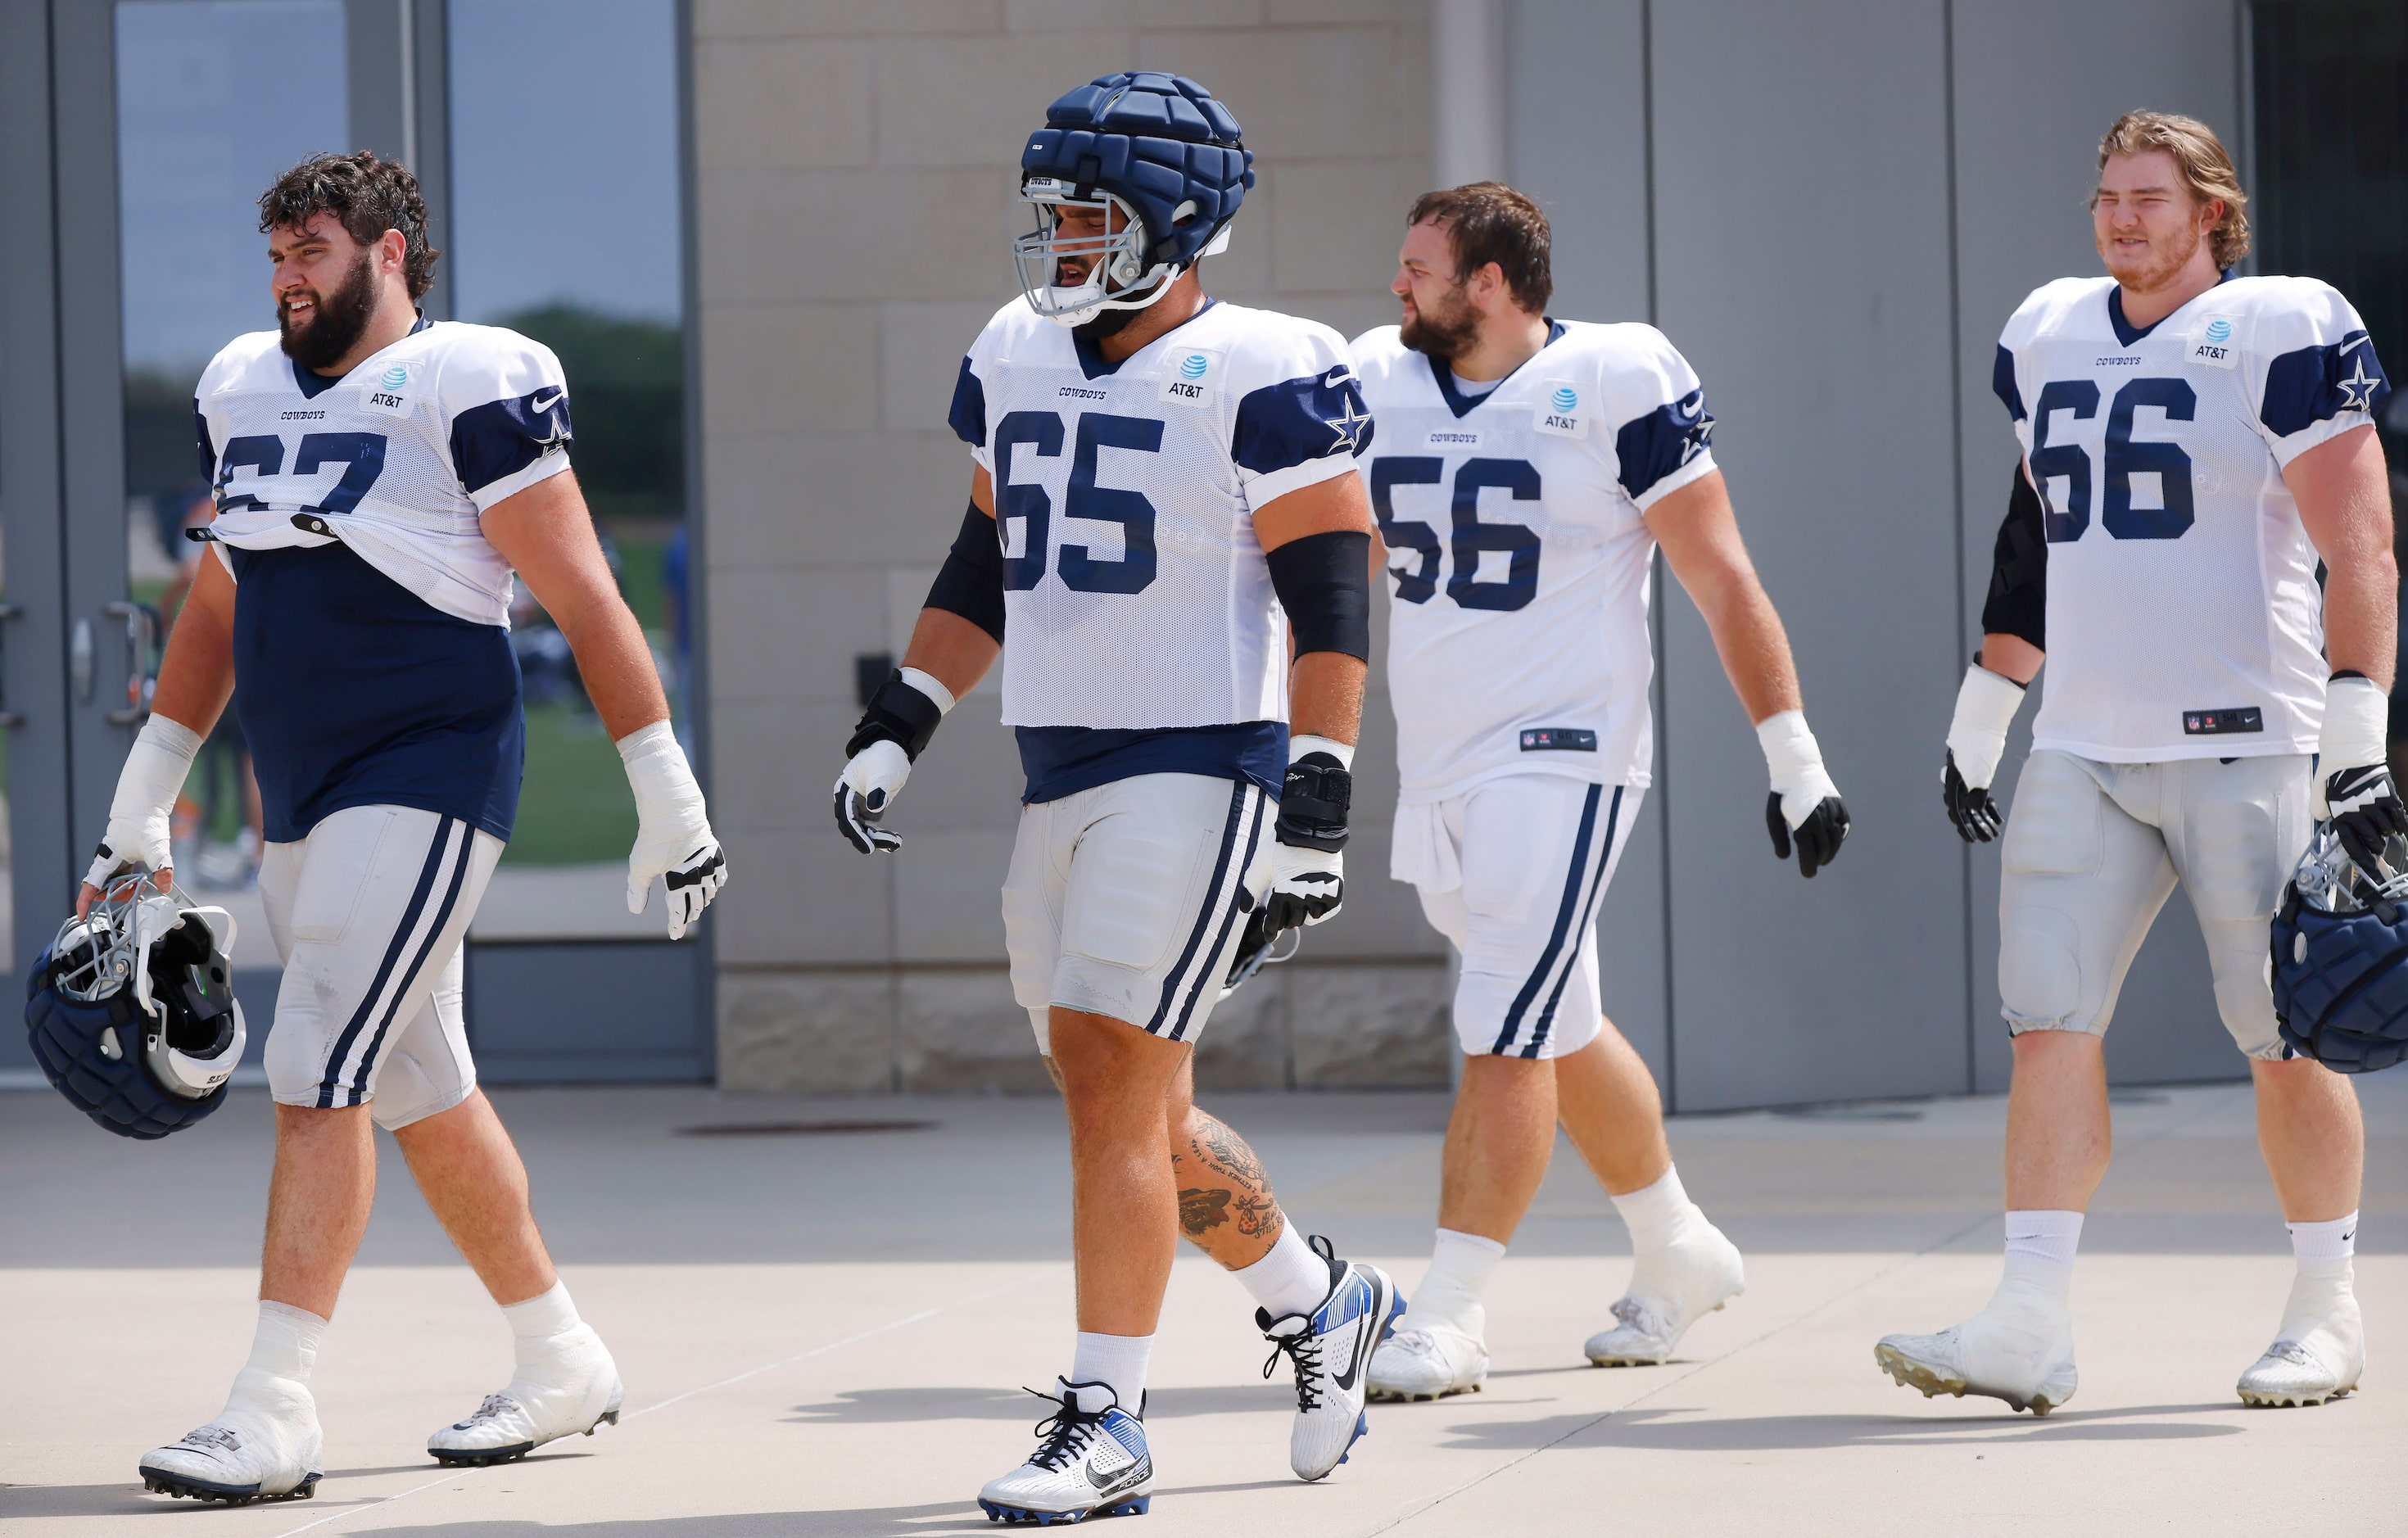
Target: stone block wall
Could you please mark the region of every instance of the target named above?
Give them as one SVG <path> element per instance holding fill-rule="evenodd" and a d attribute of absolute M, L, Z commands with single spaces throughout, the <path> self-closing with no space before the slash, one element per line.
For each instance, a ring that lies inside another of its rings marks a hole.
<path fill-rule="evenodd" d="M 970 463 L 943 423 L 960 357 L 989 315 L 1016 293 L 1007 245 L 1028 223 L 1015 194 L 1018 147 L 1053 98 L 1095 75 L 1127 67 L 1172 70 L 1202 80 L 1238 114 L 1261 172 L 1226 253 L 1204 267 L 1216 295 L 1319 318 L 1350 336 L 1395 316 L 1385 290 L 1405 210 L 1430 175 L 1426 6 L 1405 0 L 890 0 L 872 5 L 776 0 L 695 0 L 694 83 L 715 825 L 747 874 L 718 917 L 720 1077 L 725 1086 L 853 1092 L 1039 1090 L 1046 1084 L 1005 976 L 997 899 L 1017 812 L 1018 760 L 990 681 L 955 710 L 897 806 L 898 857 L 858 856 L 830 827 L 826 798 L 853 718 L 855 657 L 901 650 L 967 499 Z M 1264 974 L 1216 1013 L 1197 1050 L 1207 1085 L 1310 1087 L 1445 1082 L 1443 946 L 1386 871 L 1394 733 L 1377 673 L 1367 716 L 1346 913 L 1312 932 L 1306 959 Z"/>

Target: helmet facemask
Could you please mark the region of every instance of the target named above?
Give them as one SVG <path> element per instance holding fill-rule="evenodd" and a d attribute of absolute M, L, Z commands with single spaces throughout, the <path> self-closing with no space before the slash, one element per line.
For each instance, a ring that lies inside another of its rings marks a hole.
<path fill-rule="evenodd" d="M 1141 310 L 1158 302 L 1187 269 L 1188 264 L 1148 263 L 1147 254 L 1154 243 L 1141 218 L 1126 201 L 1102 189 L 1082 190 L 1054 178 L 1030 177 L 1023 183 L 1022 197 L 1036 208 L 1036 229 L 1013 241 L 1013 259 L 1025 295 L 1034 311 L 1063 325 L 1077 325 L 1103 310 Z M 1108 234 L 1066 234 L 1065 210 L 1090 211 Z M 1207 247 L 1203 254 L 1225 249 L 1228 234 L 1226 226 Z M 1063 283 L 1065 261 L 1082 269 L 1076 283 Z"/>
<path fill-rule="evenodd" d="M 159 1087 L 185 1100 L 205 1100 L 228 1079 L 242 1056 L 247 1032 L 231 984 L 232 917 L 223 908 L 198 908 L 146 873 L 113 880 L 84 918 L 69 920 L 53 942 L 53 985 L 61 995 L 79 1003 L 100 1004 L 122 999 L 131 1015 L 122 1031 L 113 1026 L 100 1046 L 112 1058 L 138 1049 Z"/>
<path fill-rule="evenodd" d="M 2344 914 L 2363 912 L 2381 903 L 2399 905 L 2408 901 L 2408 841 L 2395 837 L 2385 841 L 2380 877 L 2365 871 L 2351 858 L 2331 825 L 2320 825 L 2295 870 L 2293 885 L 2303 904 L 2326 913 Z"/>

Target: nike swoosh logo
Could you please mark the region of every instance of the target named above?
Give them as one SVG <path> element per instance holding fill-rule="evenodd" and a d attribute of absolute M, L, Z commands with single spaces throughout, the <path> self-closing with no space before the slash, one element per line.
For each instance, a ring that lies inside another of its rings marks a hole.
<path fill-rule="evenodd" d="M 2341 346 L 2336 353 L 2336 357 L 2345 357 L 2358 347 L 2366 344 L 2371 340 L 2371 337 L 2361 336 Z"/>
<path fill-rule="evenodd" d="M 1364 1365 L 1375 1343 L 1376 1331 L 1369 1328 L 1359 1330 L 1356 1347 L 1347 1371 L 1341 1374 L 1335 1374 L 1333 1380 L 1341 1392 L 1351 1393 Z M 1375 1289 L 1373 1302 L 1377 1301 Z M 1369 1312 L 1363 1317 L 1369 1320 Z"/>
<path fill-rule="evenodd" d="M 544 398 L 543 392 L 538 392 L 537 395 L 530 397 L 530 410 L 537 414 L 546 413 L 554 407 L 565 395 L 565 391 L 554 389 L 550 395 L 550 398 Z"/>

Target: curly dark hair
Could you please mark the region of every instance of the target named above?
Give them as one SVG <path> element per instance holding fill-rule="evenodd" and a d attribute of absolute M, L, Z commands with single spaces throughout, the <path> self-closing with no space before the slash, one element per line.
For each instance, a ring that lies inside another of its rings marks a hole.
<path fill-rule="evenodd" d="M 408 294 L 414 301 L 431 290 L 436 262 L 441 252 L 427 242 L 427 214 L 415 177 L 407 167 L 366 151 L 346 155 L 323 153 L 310 157 L 282 174 L 258 199 L 261 233 L 304 224 L 314 213 L 331 213 L 362 246 L 376 242 L 386 230 L 399 230 L 406 241 L 404 266 Z"/>
<path fill-rule="evenodd" d="M 1425 194 L 1412 206 L 1408 226 L 1432 221 L 1444 224 L 1456 266 L 1455 280 L 1459 285 L 1489 262 L 1497 263 L 1515 304 L 1529 314 L 1542 314 L 1552 295 L 1551 233 L 1548 218 L 1530 198 L 1502 182 L 1484 181 Z"/>

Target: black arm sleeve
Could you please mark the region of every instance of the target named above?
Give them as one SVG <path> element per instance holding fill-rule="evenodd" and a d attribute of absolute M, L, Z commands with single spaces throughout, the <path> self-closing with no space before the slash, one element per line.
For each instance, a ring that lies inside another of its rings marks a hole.
<path fill-rule="evenodd" d="M 1005 629 L 1004 569 L 1002 550 L 996 522 L 972 503 L 968 506 L 960 531 L 924 602 L 924 607 L 953 612 L 972 622 L 1001 644 Z"/>
<path fill-rule="evenodd" d="M 1364 532 L 1333 530 L 1295 539 L 1266 553 L 1274 590 L 1288 616 L 1297 656 L 1313 652 L 1336 652 L 1368 661 L 1369 647 L 1369 536 Z"/>
<path fill-rule="evenodd" d="M 1995 542 L 1993 574 L 1982 615 L 1983 632 L 2014 635 L 2040 650 L 2045 651 L 2044 611 L 2046 570 L 2046 547 L 2042 503 L 2018 464 L 2015 469 L 2009 508 Z"/>

